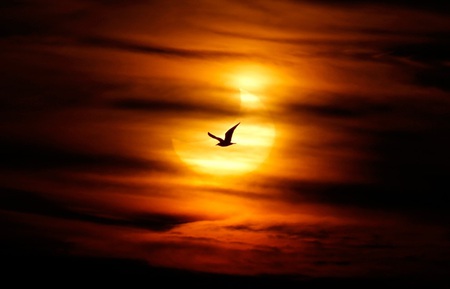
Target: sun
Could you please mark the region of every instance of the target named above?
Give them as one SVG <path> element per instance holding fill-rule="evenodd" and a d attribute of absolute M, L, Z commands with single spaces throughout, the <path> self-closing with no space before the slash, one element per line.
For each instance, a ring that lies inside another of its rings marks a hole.
<path fill-rule="evenodd" d="M 252 75 L 244 74 L 246 75 L 241 75 L 236 77 L 236 82 L 238 85 L 240 89 L 245 89 L 249 90 L 257 88 L 260 88 L 264 82 L 264 80 L 262 76 L 258 75 Z"/>
<path fill-rule="evenodd" d="M 272 82 L 271 72 L 265 68 L 257 65 L 249 65 L 242 67 L 240 67 L 239 72 L 232 73 L 229 77 L 231 81 L 232 86 L 237 87 L 240 89 L 248 91 L 257 91 L 263 89 Z"/>
<path fill-rule="evenodd" d="M 224 74 L 227 80 L 226 86 L 239 89 L 240 107 L 239 116 L 215 120 L 214 122 L 197 124 L 192 127 L 196 132 L 190 131 L 188 135 L 195 135 L 195 141 L 172 139 L 173 148 L 179 158 L 191 169 L 197 172 L 213 175 L 239 175 L 255 171 L 265 162 L 274 144 L 276 133 L 274 124 L 266 107 L 261 100 L 261 95 L 268 86 L 273 83 L 274 72 L 268 68 L 254 64 L 236 67 Z M 216 146 L 217 140 L 209 137 L 207 132 L 223 138 L 226 131 L 238 123 L 241 123 L 235 130 L 231 141 L 236 144 L 225 147 Z"/>
<path fill-rule="evenodd" d="M 227 130 L 238 122 L 241 122 L 234 132 L 232 140 L 236 144 L 225 147 L 216 146 L 217 140 L 208 137 L 205 130 L 203 140 L 191 142 L 174 139 L 172 141 L 174 149 L 179 158 L 193 170 L 200 173 L 212 175 L 239 175 L 251 172 L 257 170 L 267 158 L 274 143 L 275 139 L 275 129 L 272 121 L 268 116 L 265 107 L 257 96 L 243 89 L 240 90 L 241 114 L 240 120 L 228 119 L 212 124 L 208 124 L 207 130 L 216 135 L 222 137 Z"/>

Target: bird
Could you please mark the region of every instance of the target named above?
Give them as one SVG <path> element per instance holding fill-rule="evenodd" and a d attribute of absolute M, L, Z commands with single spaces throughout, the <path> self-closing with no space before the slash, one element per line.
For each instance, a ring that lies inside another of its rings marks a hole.
<path fill-rule="evenodd" d="M 223 147 L 229 146 L 234 144 L 236 144 L 231 142 L 232 136 L 236 127 L 241 123 L 239 122 L 228 130 L 225 134 L 225 139 L 223 139 L 214 135 L 209 132 L 208 133 L 209 136 L 219 141 L 216 145 Z"/>

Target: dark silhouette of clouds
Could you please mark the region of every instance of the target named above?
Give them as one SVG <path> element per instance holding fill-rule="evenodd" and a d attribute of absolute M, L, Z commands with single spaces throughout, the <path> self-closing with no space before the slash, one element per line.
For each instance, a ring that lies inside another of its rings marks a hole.
<path fill-rule="evenodd" d="M 142 53 L 153 54 L 170 57 L 190 58 L 197 59 L 254 59 L 258 57 L 257 55 L 238 52 L 228 51 L 196 50 L 162 46 L 151 44 L 142 44 L 130 41 L 109 38 L 95 37 L 82 38 L 78 40 L 80 44 L 95 46 L 104 48 L 117 49 Z"/>
<path fill-rule="evenodd" d="M 368 214 L 378 212 L 394 213 L 424 223 L 445 224 L 450 220 L 448 214 L 449 204 L 448 206 L 449 196 L 445 193 L 448 189 L 447 174 L 441 172 L 431 174 L 416 172 L 418 166 L 423 164 L 412 165 L 407 163 L 391 163 L 387 161 L 377 166 L 376 170 L 385 174 L 376 183 L 360 184 L 341 184 L 305 182 L 292 182 L 286 184 L 285 193 L 286 200 L 290 202 L 331 204 L 337 207 L 348 208 L 361 208 L 366 209 Z M 420 169 L 429 169 L 434 170 L 433 166 L 428 166 Z M 385 175 L 394 174 L 394 177 Z"/>
<path fill-rule="evenodd" d="M 327 229 L 323 227 L 316 227 L 306 226 L 301 224 L 291 225 L 283 224 L 273 225 L 261 227 L 253 225 L 244 224 L 240 225 L 236 225 L 228 226 L 225 228 L 232 230 L 240 231 L 259 232 L 277 233 L 278 234 L 288 238 L 309 239 L 314 239 L 318 242 L 325 240 L 330 238 L 332 233 Z"/>
<path fill-rule="evenodd" d="M 445 288 L 445 284 L 430 280 L 426 281 L 396 277 L 373 278 L 367 277 L 343 278 L 314 278 L 301 276 L 283 275 L 273 275 L 267 274 L 255 276 L 250 276 L 197 272 L 181 269 L 152 266 L 140 259 L 82 256 L 24 256 L 20 257 L 3 257 L 3 263 L 10 265 L 3 269 L 5 281 L 11 281 L 21 286 L 31 286 L 30 279 L 34 282 L 44 282 L 52 288 L 60 287 L 60 280 L 48 277 L 49 272 L 71 281 L 74 286 L 83 286 L 88 282 L 93 285 L 112 286 L 154 286 L 154 284 L 164 284 L 168 287 L 176 287 L 181 284 L 201 289 L 218 288 L 216 289 L 234 288 L 238 289 L 251 288 L 271 289 L 280 288 L 292 289 L 297 288 L 311 289 L 316 288 L 329 288 L 337 286 L 352 289 L 364 287 L 369 289 L 382 288 L 401 288 L 406 286 L 413 289 L 431 286 L 438 289 Z M 17 278 L 18 272 L 31 278 Z M 344 267 L 345 262 L 335 264 Z M 41 262 L 45 258 L 46 262 Z M 326 264 L 322 263 L 317 266 Z"/>
<path fill-rule="evenodd" d="M 414 71 L 414 83 L 422 86 L 433 87 L 440 89 L 446 92 L 450 92 L 450 85 L 448 81 L 450 74 L 450 66 L 447 64 L 450 62 L 450 58 L 447 52 L 450 48 L 449 34 L 438 33 L 437 35 L 431 35 L 432 37 L 430 41 L 418 43 L 411 43 L 389 47 L 389 55 L 400 58 L 407 59 L 414 63 L 419 64 L 412 68 Z"/>
<path fill-rule="evenodd" d="M 156 100 L 134 99 L 129 98 L 125 99 L 121 99 L 113 101 L 110 105 L 114 108 L 139 111 L 155 112 L 160 111 L 177 113 L 208 114 L 213 114 L 232 115 L 237 113 L 236 109 L 227 109 L 227 107 L 221 106 L 213 106 L 206 104 L 179 102 Z"/>
<path fill-rule="evenodd" d="M 0 140 L 0 156 L 2 160 L 0 164 L 0 168 L 5 169 L 23 171 L 33 171 L 39 169 L 79 169 L 88 171 L 97 170 L 114 172 L 135 171 L 149 170 L 170 171 L 175 170 L 170 165 L 157 160 L 147 160 L 117 155 L 113 155 L 83 152 L 74 150 L 69 148 L 59 148 L 54 145 L 47 145 L 37 142 L 11 141 L 6 140 Z"/>
<path fill-rule="evenodd" d="M 57 218 L 61 219 L 82 221 L 96 224 L 127 227 L 132 228 L 138 228 L 153 231 L 168 231 L 178 226 L 186 223 L 198 221 L 199 219 L 189 216 L 176 215 L 153 213 L 139 213 L 118 215 L 117 213 L 112 217 L 105 217 L 105 211 L 98 211 L 98 215 L 94 213 L 85 213 L 79 212 L 53 200 L 44 197 L 37 193 L 9 188 L 0 188 L 0 209 L 7 211 L 32 214 Z"/>
<path fill-rule="evenodd" d="M 392 1 L 386 0 L 346 0 L 342 1 L 322 0 L 317 1 L 303 0 L 288 0 L 294 2 L 303 3 L 320 4 L 338 7 L 346 6 L 349 7 L 357 8 L 361 5 L 382 5 L 386 6 L 406 8 L 413 9 L 431 11 L 437 13 L 444 13 L 450 8 L 450 4 L 446 2 L 436 0 L 423 2 L 424 1 L 418 1 L 396 0 Z"/>
<path fill-rule="evenodd" d="M 336 119 L 356 119 L 376 115 L 385 115 L 391 113 L 393 109 L 392 105 L 387 103 L 372 101 L 367 98 L 363 98 L 356 95 L 351 95 L 327 94 L 328 101 L 325 103 L 296 103 L 289 105 L 286 109 L 295 113 L 320 117 Z M 317 97 L 325 96 L 320 93 L 313 93 L 304 97 L 313 99 Z"/>

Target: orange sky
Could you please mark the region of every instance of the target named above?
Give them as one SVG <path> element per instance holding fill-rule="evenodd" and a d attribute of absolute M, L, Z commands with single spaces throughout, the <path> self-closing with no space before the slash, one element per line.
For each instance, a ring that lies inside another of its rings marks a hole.
<path fill-rule="evenodd" d="M 450 19 L 438 3 L 404 5 L 403 1 L 346 1 L 340 5 L 327 1 L 152 1 L 91 1 L 87 0 L 29 1 L 0 5 L 2 22 L 0 58 L 2 62 L 0 142 L 2 161 L 0 165 L 0 214 L 2 218 L 2 252 L 123 258 L 143 260 L 153 266 L 238 275 L 266 274 L 314 277 L 373 278 L 412 276 L 425 279 L 446 277 L 449 262 L 448 195 L 450 128 L 447 120 L 450 111 L 449 82 Z M 222 137 L 227 129 L 240 122 L 232 138 L 238 144 L 219 148 L 206 132 Z"/>

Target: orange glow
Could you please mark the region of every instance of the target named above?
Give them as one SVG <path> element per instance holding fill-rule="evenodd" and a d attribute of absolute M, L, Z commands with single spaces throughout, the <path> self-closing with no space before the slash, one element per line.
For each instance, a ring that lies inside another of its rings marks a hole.
<path fill-rule="evenodd" d="M 197 141 L 182 141 L 175 139 L 171 140 L 175 151 L 182 161 L 189 165 L 192 169 L 198 172 L 215 175 L 237 175 L 253 171 L 265 161 L 273 145 L 275 138 L 275 129 L 273 124 L 267 116 L 263 116 L 265 108 L 262 104 L 257 96 L 241 89 L 240 96 L 242 117 L 235 121 L 242 124 L 236 128 L 232 141 L 237 144 L 224 148 L 215 146 L 217 141 L 207 137 L 206 132 L 209 131 L 219 136 L 223 137 L 223 133 L 234 124 L 228 121 L 218 121 L 216 125 L 208 123 L 209 127 L 205 126 L 203 134 L 205 139 Z"/>
<path fill-rule="evenodd" d="M 230 86 L 249 91 L 261 91 L 277 82 L 281 81 L 280 76 L 275 73 L 274 69 L 265 66 L 253 64 L 252 65 L 248 64 L 249 65 L 236 65 L 227 76 L 228 82 Z"/>

